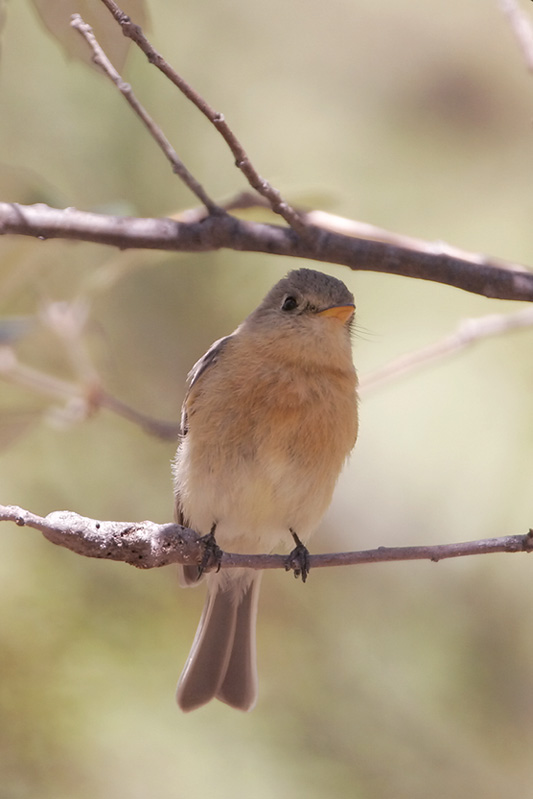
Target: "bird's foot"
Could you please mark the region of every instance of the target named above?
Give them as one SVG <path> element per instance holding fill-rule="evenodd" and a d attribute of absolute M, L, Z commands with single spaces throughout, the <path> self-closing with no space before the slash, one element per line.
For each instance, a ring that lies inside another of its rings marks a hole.
<path fill-rule="evenodd" d="M 287 557 L 285 567 L 286 571 L 292 570 L 296 579 L 300 576 L 304 584 L 310 571 L 309 552 L 306 546 L 301 541 L 296 533 L 291 528 L 290 531 L 295 543 L 295 547 Z"/>
<path fill-rule="evenodd" d="M 204 549 L 202 559 L 198 567 L 198 579 L 206 572 L 213 570 L 216 566 L 216 572 L 220 571 L 222 556 L 223 552 L 218 545 L 215 537 L 216 523 L 214 523 L 209 533 L 199 539 Z"/>

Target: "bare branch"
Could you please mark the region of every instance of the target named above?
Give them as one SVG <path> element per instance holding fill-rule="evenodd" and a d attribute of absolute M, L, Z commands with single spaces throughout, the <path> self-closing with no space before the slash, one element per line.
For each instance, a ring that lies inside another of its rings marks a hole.
<path fill-rule="evenodd" d="M 300 215 L 284 200 L 279 191 L 275 188 L 257 172 L 241 143 L 226 121 L 223 114 L 218 112 L 208 104 L 204 98 L 180 75 L 169 64 L 154 48 L 144 35 L 141 28 L 126 15 L 113 0 L 102 0 L 120 26 L 123 34 L 132 40 L 146 55 L 149 62 L 158 68 L 201 112 L 214 126 L 222 136 L 234 156 L 235 164 L 241 171 L 252 188 L 267 199 L 273 211 L 283 217 L 288 224 L 304 238 L 310 238 L 313 232 L 308 227 Z"/>
<path fill-rule="evenodd" d="M 379 242 L 431 256 L 448 256 L 473 263 L 508 269 L 516 269 L 517 265 L 494 257 L 470 252 L 448 244 L 442 240 L 428 241 L 415 237 L 391 231 L 373 224 L 347 218 L 321 210 L 304 210 L 296 206 L 297 210 L 307 222 L 323 231 L 341 234 L 349 237 Z M 262 198 L 250 192 L 244 191 L 219 204 L 224 211 L 244 210 L 252 208 L 269 208 L 269 204 Z M 199 222 L 207 217 L 203 206 L 184 210 L 172 217 L 178 221 L 190 224 Z M 525 270 L 523 266 L 517 266 L 520 270 Z"/>
<path fill-rule="evenodd" d="M 475 319 L 462 320 L 456 331 L 444 337 L 438 341 L 426 347 L 399 357 L 383 367 L 365 376 L 360 383 L 360 391 L 362 395 L 416 369 L 453 354 L 482 339 L 506 333 L 517 329 L 533 326 L 533 308 L 528 307 L 512 314 L 504 315 L 494 314 Z"/>
<path fill-rule="evenodd" d="M 489 265 L 505 268 L 512 266 L 501 259 L 469 252 L 448 244 L 442 240 L 434 241 L 429 241 L 391 231 L 372 224 L 339 216 L 320 210 L 312 210 L 305 213 L 308 222 L 324 230 L 345 235 L 388 244 L 405 249 L 433 256 L 437 255 L 441 256 L 445 255 L 473 263 Z M 226 209 L 230 210 L 232 206 L 228 205 Z"/>
<path fill-rule="evenodd" d="M 20 363 L 13 348 L 8 345 L 1 345 L 0 350 L 0 375 L 3 379 L 27 389 L 35 393 L 59 399 L 70 400 L 79 396 L 79 390 L 75 383 L 58 378 L 29 366 Z"/>
<path fill-rule="evenodd" d="M 123 418 L 138 426 L 147 433 L 163 440 L 177 442 L 179 433 L 180 426 L 178 423 L 161 420 L 141 413 L 112 395 L 105 389 L 101 387 L 98 399 L 98 403 L 99 407 L 105 408 Z"/>
<path fill-rule="evenodd" d="M 74 14 L 71 19 L 71 26 L 78 31 L 86 41 L 93 53 L 93 62 L 100 67 L 115 85 L 141 120 L 170 163 L 173 170 L 204 205 L 210 213 L 223 213 L 215 202 L 211 199 L 202 186 L 189 171 L 177 154 L 159 126 L 153 120 L 135 96 L 130 85 L 123 80 L 108 58 L 99 44 L 90 25 L 86 24 L 79 14 Z"/>
<path fill-rule="evenodd" d="M 153 418 L 134 409 L 108 392 L 102 385 L 97 375 L 93 380 L 78 383 L 61 379 L 28 365 L 20 363 L 14 350 L 9 345 L 0 345 L 0 379 L 22 387 L 34 393 L 49 397 L 66 404 L 60 413 L 62 420 L 79 422 L 94 414 L 99 408 L 105 408 L 141 428 L 146 432 L 163 440 L 176 441 L 179 429 L 178 424 Z"/>
<path fill-rule="evenodd" d="M 48 541 L 87 557 L 123 561 L 139 568 L 150 568 L 167 565 L 171 563 L 192 563 L 201 561 L 203 548 L 198 542 L 198 536 L 192 531 L 175 524 L 161 525 L 146 521 L 141 523 L 105 522 L 87 518 L 69 511 L 57 511 L 41 517 L 15 506 L 0 506 L 0 521 L 11 521 L 21 527 L 26 526 L 40 531 Z"/>
<path fill-rule="evenodd" d="M 55 238 L 86 241 L 114 246 L 123 249 L 133 248 L 188 252 L 211 251 L 226 248 L 238 251 L 262 252 L 344 265 L 351 269 L 394 274 L 443 283 L 492 298 L 514 300 L 533 301 L 533 273 L 521 265 L 491 259 L 481 255 L 472 255 L 467 259 L 451 254 L 448 248 L 430 244 L 425 252 L 407 247 L 350 236 L 313 226 L 314 237 L 304 239 L 285 227 L 241 220 L 229 215 L 212 215 L 198 222 L 187 223 L 165 218 L 157 219 L 113 216 L 84 212 L 71 208 L 60 210 L 41 204 L 25 206 L 14 203 L 0 203 L 0 234 L 18 234 L 42 239 Z"/>
<path fill-rule="evenodd" d="M 41 517 L 19 507 L 0 505 L 0 521 L 10 521 L 22 527 L 28 527 L 38 530 L 52 543 L 69 549 L 82 556 L 120 561 L 145 569 L 165 566 L 173 563 L 190 564 L 200 563 L 204 555 L 204 547 L 197 533 L 178 524 L 157 524 L 147 521 L 137 523 L 125 522 L 99 521 L 68 511 L 57 511 Z M 310 555 L 311 568 L 355 565 L 380 562 L 415 560 L 430 560 L 436 562 L 444 559 L 500 552 L 529 552 L 533 550 L 533 530 L 525 534 L 442 545 L 403 547 L 381 547 L 372 550 Z M 283 555 L 245 555 L 223 552 L 220 568 L 287 569 L 287 557 Z"/>

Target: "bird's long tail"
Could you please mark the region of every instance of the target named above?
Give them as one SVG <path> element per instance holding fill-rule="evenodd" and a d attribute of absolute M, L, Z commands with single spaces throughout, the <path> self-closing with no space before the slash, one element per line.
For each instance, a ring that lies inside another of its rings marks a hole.
<path fill-rule="evenodd" d="M 236 570 L 220 575 L 207 575 L 208 591 L 203 612 L 190 653 L 178 683 L 176 699 L 182 710 L 191 711 L 216 698 L 235 708 L 247 711 L 252 709 L 257 697 L 256 640 L 256 621 L 261 572 L 249 570 Z"/>

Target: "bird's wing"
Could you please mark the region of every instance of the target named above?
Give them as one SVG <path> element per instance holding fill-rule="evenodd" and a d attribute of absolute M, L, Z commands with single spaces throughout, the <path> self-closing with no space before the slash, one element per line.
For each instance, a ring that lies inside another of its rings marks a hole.
<path fill-rule="evenodd" d="M 187 412 L 190 394 L 191 390 L 198 382 L 208 369 L 215 365 L 228 342 L 233 338 L 232 334 L 215 341 L 207 351 L 194 365 L 190 371 L 187 378 L 188 386 L 182 406 L 181 414 L 180 437 L 182 438 L 188 433 L 188 416 Z"/>
<path fill-rule="evenodd" d="M 183 441 L 188 432 L 188 410 L 190 394 L 191 390 L 198 382 L 206 372 L 216 364 L 220 356 L 227 344 L 232 338 L 232 334 L 214 342 L 204 355 L 195 363 L 188 375 L 188 386 L 181 409 L 180 438 Z M 175 514 L 177 523 L 185 526 L 189 526 L 189 522 L 184 516 L 179 495 L 179 490 L 176 486 L 175 493 Z"/>

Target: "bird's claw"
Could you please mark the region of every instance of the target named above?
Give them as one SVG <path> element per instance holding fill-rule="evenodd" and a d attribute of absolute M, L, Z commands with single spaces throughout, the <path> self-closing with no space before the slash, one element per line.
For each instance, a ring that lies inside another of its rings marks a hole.
<path fill-rule="evenodd" d="M 203 554 L 201 562 L 198 565 L 198 580 L 205 572 L 210 571 L 216 567 L 216 573 L 220 571 L 223 552 L 218 545 L 216 541 L 215 534 L 216 525 L 215 523 L 207 535 L 202 536 L 199 540 L 203 547 Z"/>
<path fill-rule="evenodd" d="M 291 553 L 287 556 L 285 566 L 286 571 L 292 570 L 296 579 L 300 576 L 304 584 L 310 571 L 309 553 L 308 549 L 301 541 L 296 533 L 291 529 L 290 531 L 295 542 L 295 546 Z"/>

